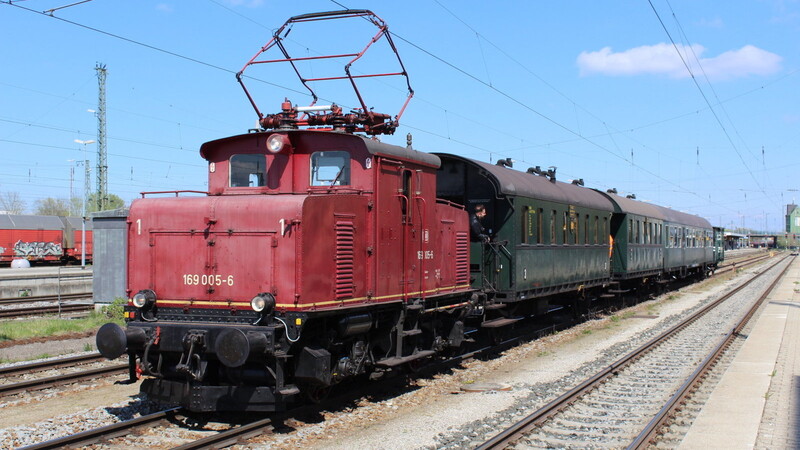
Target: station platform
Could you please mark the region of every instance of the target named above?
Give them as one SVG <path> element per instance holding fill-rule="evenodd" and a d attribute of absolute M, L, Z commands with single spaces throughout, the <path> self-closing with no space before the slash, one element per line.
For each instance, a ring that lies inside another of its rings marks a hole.
<path fill-rule="evenodd" d="M 774 449 L 789 449 L 800 448 L 800 259 L 795 258 L 785 276 L 765 302 L 749 335 L 691 427 L 680 446 L 685 449 L 751 449 L 755 448 Z"/>

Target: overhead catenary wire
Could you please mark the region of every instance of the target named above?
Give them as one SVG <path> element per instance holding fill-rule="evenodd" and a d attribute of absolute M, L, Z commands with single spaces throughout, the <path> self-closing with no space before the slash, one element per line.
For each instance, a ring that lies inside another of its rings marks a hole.
<path fill-rule="evenodd" d="M 692 80 L 719 126 L 722 130 L 728 141 L 740 160 L 747 170 L 756 186 L 766 194 L 763 190 L 763 188 L 744 159 L 741 153 L 736 145 L 733 141 L 725 126 L 722 122 L 702 88 L 699 84 L 694 74 L 680 51 L 679 51 L 676 43 L 651 0 L 647 0 L 658 20 L 668 37 L 680 58 L 684 66 L 690 75 Z"/>
<path fill-rule="evenodd" d="M 395 37 L 445 65 L 490 89 L 500 96 L 518 105 L 548 122 L 599 149 L 626 162 L 633 164 L 629 159 L 614 152 L 543 113 L 519 100 L 510 94 L 496 87 L 415 43 L 393 32 Z M 233 74 L 235 71 L 229 69 L 156 46 L 142 42 L 63 18 L 42 14 L 46 17 L 52 18 L 117 39 L 195 63 L 211 68 Z M 688 194 L 698 196 L 693 190 L 685 188 L 670 180 L 664 178 L 641 166 L 635 166 L 646 173 Z M 306 93 L 253 77 L 248 77 L 280 88 L 306 95 Z M 43 15 L 38 11 L 15 4 L 11 5 L 20 8 L 29 12 Z M 336 1 L 332 0 L 336 4 L 347 9 L 347 7 Z M 728 209 L 724 204 L 717 204 L 721 207 Z M 490 150 L 484 149 L 487 153 L 492 154 Z"/>
<path fill-rule="evenodd" d="M 603 125 L 606 129 L 606 134 L 604 135 L 609 136 L 609 137 L 618 133 L 613 131 L 608 132 L 608 128 L 615 129 L 607 122 L 603 121 Z M 577 132 L 574 134 L 576 137 L 575 141 L 584 141 L 586 140 L 581 137 L 582 132 Z M 620 151 L 620 147 L 628 147 L 626 146 L 622 146 L 617 143 L 618 142 L 613 142 L 612 138 L 613 145 L 614 143 L 613 148 L 615 148 L 617 153 L 621 152 Z M 450 110 L 449 109 L 447 113 L 449 117 L 451 114 L 453 118 L 457 116 L 457 112 Z M 621 133 L 626 134 L 628 138 L 633 138 L 631 137 L 629 131 L 631 129 L 627 129 L 623 131 L 618 132 Z M 545 143 L 541 144 L 537 144 L 533 146 L 544 146 L 553 145 L 553 143 Z M 576 102 L 573 102 L 574 106 L 575 104 L 577 109 L 578 108 L 582 110 L 584 110 L 585 109 Z M 488 150 L 484 148 L 481 148 L 478 146 L 473 145 L 472 147 L 478 149 L 482 151 L 487 151 L 488 153 Z M 493 46 L 493 44 L 488 40 L 484 37 L 482 40 L 486 43 Z M 524 145 L 524 139 L 520 138 L 520 143 Z M 589 136 L 590 139 L 594 139 L 597 137 Z M 465 143 L 459 142 L 458 143 L 463 145 Z M 242 14 L 243 18 L 246 18 L 246 16 Z M 234 71 L 228 71 L 228 73 L 232 73 Z M 606 148 L 605 151 L 610 151 L 610 150 Z M 597 136 L 602 136 L 602 134 L 598 134 Z M 685 192 L 685 190 L 681 190 L 681 192 Z M 452 141 L 454 140 L 450 139 L 451 141 L 456 142 L 458 141 Z M 710 103 L 709 105 L 709 109 L 711 107 Z M 259 23 L 254 21 L 253 21 L 255 23 Z M 217 3 L 212 1 L 213 3 Z"/>

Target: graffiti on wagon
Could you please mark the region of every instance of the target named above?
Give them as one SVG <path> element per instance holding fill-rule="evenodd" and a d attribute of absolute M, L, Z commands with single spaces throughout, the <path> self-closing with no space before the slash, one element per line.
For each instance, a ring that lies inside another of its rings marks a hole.
<path fill-rule="evenodd" d="M 15 256 L 29 258 L 43 258 L 47 256 L 53 256 L 60 257 L 63 252 L 62 247 L 60 243 L 46 242 L 24 242 L 20 240 L 15 244 L 14 249 Z"/>

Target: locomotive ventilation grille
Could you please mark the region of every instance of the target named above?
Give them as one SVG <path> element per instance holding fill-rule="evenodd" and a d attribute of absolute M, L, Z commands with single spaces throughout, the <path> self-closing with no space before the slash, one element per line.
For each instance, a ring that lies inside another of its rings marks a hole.
<path fill-rule="evenodd" d="M 344 299 L 353 297 L 355 292 L 354 281 L 354 240 L 355 228 L 352 221 L 337 221 L 336 226 L 336 254 L 335 258 L 336 264 L 335 289 L 336 299 Z"/>
<path fill-rule="evenodd" d="M 469 283 L 469 234 L 465 232 L 457 232 L 456 237 L 456 284 L 460 285 Z"/>

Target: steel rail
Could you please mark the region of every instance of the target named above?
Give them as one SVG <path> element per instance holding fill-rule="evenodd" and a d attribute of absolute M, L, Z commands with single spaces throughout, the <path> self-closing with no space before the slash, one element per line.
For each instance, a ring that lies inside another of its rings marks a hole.
<path fill-rule="evenodd" d="M 105 440 L 129 434 L 129 430 L 146 426 L 153 426 L 160 422 L 165 421 L 173 420 L 182 408 L 172 408 L 130 420 L 120 422 L 110 425 L 59 438 L 25 447 L 24 450 L 35 450 L 56 449 L 87 446 Z"/>
<path fill-rule="evenodd" d="M 476 448 L 482 450 L 504 448 L 534 428 L 541 425 L 562 410 L 596 387 L 605 380 L 614 375 L 620 370 L 633 362 L 698 319 L 709 311 L 737 293 L 786 259 L 782 258 L 766 270 L 758 274 L 718 299 L 710 303 L 692 315 L 618 360 L 596 374 L 511 426 L 480 445 Z"/>
<path fill-rule="evenodd" d="M 0 310 L 0 318 L 9 318 L 56 314 L 64 313 L 85 312 L 90 311 L 94 309 L 94 304 L 77 304 L 71 303 L 69 304 L 65 304 L 49 306 L 42 306 L 30 308 L 22 308 L 4 309 Z"/>
<path fill-rule="evenodd" d="M 730 346 L 778 284 L 789 269 L 790 265 L 788 263 L 775 280 L 751 307 L 735 326 L 723 339 L 669 400 L 626 449 L 642 449 L 653 443 L 658 432 L 673 415 L 675 411 L 687 397 L 689 397 L 694 389 L 711 369 L 713 365 Z"/>
<path fill-rule="evenodd" d="M 31 363 L 0 368 L 0 377 L 7 377 L 23 373 L 27 373 L 44 370 L 60 368 L 88 363 L 105 360 L 99 353 L 93 353 L 91 354 L 83 355 Z"/>
<path fill-rule="evenodd" d="M 272 429 L 270 419 L 262 419 L 220 432 L 214 435 L 173 448 L 172 450 L 188 450 L 211 449 L 217 449 L 222 448 L 243 442 L 249 439 Z"/>
<path fill-rule="evenodd" d="M 31 296 L 7 298 L 0 299 L 0 305 L 26 303 L 31 303 L 52 301 L 54 302 L 59 300 L 59 295 L 55 294 L 56 295 L 35 296 Z M 76 293 L 60 294 L 60 300 L 88 299 L 93 297 L 93 292 L 84 292 L 82 293 Z"/>
<path fill-rule="evenodd" d="M 714 275 L 718 275 L 732 271 L 735 269 L 745 267 L 770 258 L 770 255 L 760 255 L 755 257 L 747 259 L 742 259 L 732 262 L 721 267 L 715 271 Z"/>
<path fill-rule="evenodd" d="M 129 365 L 127 364 L 121 364 L 67 374 L 63 374 L 56 376 L 8 384 L 4 385 L 0 385 L 0 396 L 6 396 L 31 390 L 40 390 L 97 378 L 108 375 L 115 375 L 125 373 L 129 370 Z"/>

